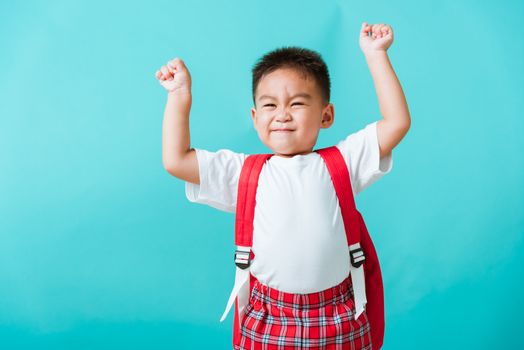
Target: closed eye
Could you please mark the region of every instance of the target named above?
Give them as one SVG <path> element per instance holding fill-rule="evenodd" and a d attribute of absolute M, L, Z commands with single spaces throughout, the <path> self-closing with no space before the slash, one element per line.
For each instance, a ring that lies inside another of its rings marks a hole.
<path fill-rule="evenodd" d="M 292 103 L 292 105 L 303 105 L 303 103 L 301 102 L 294 102 L 296 103 Z M 263 105 L 263 107 L 270 106 L 276 106 L 273 104 L 267 104 Z"/>

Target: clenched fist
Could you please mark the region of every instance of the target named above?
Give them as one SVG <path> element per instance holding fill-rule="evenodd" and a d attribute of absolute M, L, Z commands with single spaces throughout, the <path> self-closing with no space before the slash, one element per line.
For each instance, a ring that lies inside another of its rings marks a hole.
<path fill-rule="evenodd" d="M 367 22 L 363 22 L 361 26 L 360 35 L 360 46 L 364 54 L 372 53 L 374 51 L 385 51 L 389 48 L 393 41 L 393 31 L 390 25 L 384 24 L 368 24 Z M 371 36 L 369 35 L 371 32 Z"/>
<path fill-rule="evenodd" d="M 185 65 L 185 64 L 180 58 L 176 57 L 165 65 L 160 68 L 160 70 L 156 71 L 155 75 L 159 82 L 168 92 L 173 93 L 191 93 L 191 77 L 189 71 Z"/>

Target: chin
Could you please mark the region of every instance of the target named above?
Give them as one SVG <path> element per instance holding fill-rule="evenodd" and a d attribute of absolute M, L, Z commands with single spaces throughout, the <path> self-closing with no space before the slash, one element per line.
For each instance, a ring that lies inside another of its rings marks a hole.
<path fill-rule="evenodd" d="M 277 149 L 273 148 L 270 148 L 272 153 L 277 154 L 282 154 L 286 155 L 292 153 L 286 150 Z"/>
<path fill-rule="evenodd" d="M 293 150 L 273 150 L 273 153 L 278 154 L 282 156 L 285 156 L 292 157 L 296 155 L 304 153 L 303 151 Z"/>
<path fill-rule="evenodd" d="M 289 147 L 282 147 L 268 146 L 274 153 L 285 154 L 289 154 L 291 155 L 297 153 L 296 149 Z"/>

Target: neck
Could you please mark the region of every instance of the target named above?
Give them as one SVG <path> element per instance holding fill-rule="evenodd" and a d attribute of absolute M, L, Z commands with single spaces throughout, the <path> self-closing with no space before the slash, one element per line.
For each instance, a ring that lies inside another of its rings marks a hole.
<path fill-rule="evenodd" d="M 313 152 L 312 150 L 308 150 L 310 151 L 299 152 L 301 153 L 289 154 L 285 154 L 275 153 L 275 157 L 276 156 L 287 158 L 290 158 L 297 155 L 305 155 L 309 154 Z"/>

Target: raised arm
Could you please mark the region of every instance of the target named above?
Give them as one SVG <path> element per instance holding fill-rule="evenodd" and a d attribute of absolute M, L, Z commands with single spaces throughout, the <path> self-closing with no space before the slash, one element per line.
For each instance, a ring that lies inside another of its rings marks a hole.
<path fill-rule="evenodd" d="M 164 168 L 172 175 L 182 180 L 191 182 L 196 184 L 200 184 L 198 163 L 195 150 L 190 147 L 189 116 L 192 102 L 191 87 L 191 77 L 189 72 L 183 61 L 178 58 L 176 58 L 156 72 L 156 77 L 164 88 L 168 91 L 166 104 L 164 114 L 162 136 L 162 157 Z"/>
<path fill-rule="evenodd" d="M 380 154 L 380 158 L 382 158 L 390 153 L 403 138 L 409 129 L 411 124 L 411 120 L 406 100 L 402 88 L 390 62 L 387 54 L 387 50 L 393 41 L 393 31 L 391 27 L 385 24 L 377 24 L 371 25 L 366 22 L 362 24 L 360 35 L 360 45 L 373 78 L 381 113 L 383 119 L 379 120 L 377 124 L 377 134 L 379 142 Z"/>

